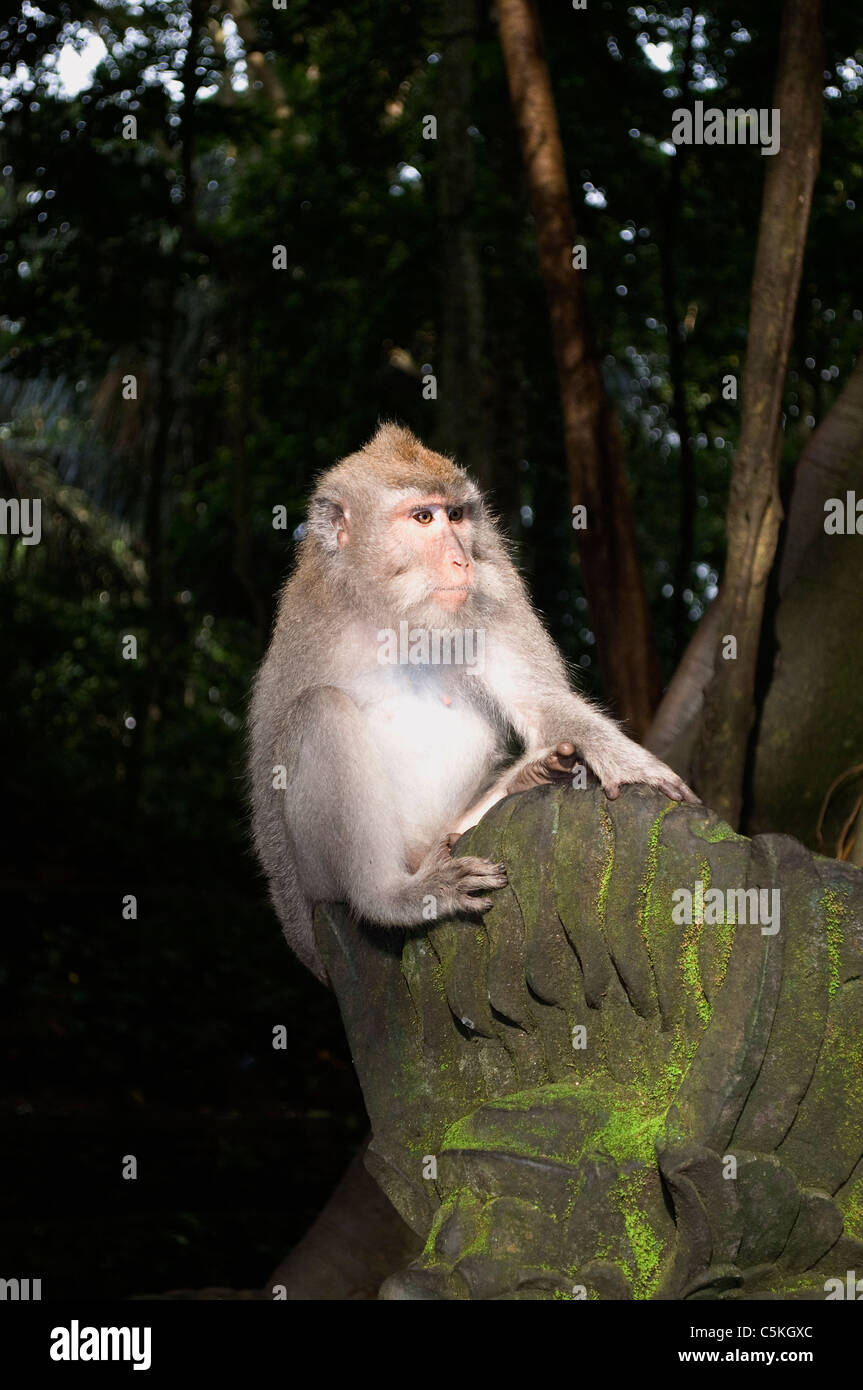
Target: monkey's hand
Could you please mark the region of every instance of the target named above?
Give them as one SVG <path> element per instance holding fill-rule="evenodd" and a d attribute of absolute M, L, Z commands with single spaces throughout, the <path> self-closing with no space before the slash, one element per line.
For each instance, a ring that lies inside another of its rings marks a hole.
<path fill-rule="evenodd" d="M 673 800 L 701 804 L 699 799 L 674 771 L 641 747 L 622 735 L 621 744 L 612 750 L 597 750 L 588 760 L 588 764 L 601 782 L 609 799 L 617 799 L 621 785 L 635 783 L 647 784 L 661 790 Z M 570 781 L 574 770 L 579 764 L 579 756 L 572 742 L 562 742 L 538 755 L 528 755 L 508 770 L 504 778 L 506 796 L 541 785 Z"/>
<path fill-rule="evenodd" d="M 604 747 L 597 750 L 590 750 L 588 757 L 589 765 L 599 779 L 609 799 L 618 798 L 621 785 L 630 784 L 645 784 L 662 791 L 671 799 L 701 805 L 700 799 L 672 769 L 646 750 L 624 737 L 623 745 L 612 750 Z"/>
<path fill-rule="evenodd" d="M 577 755 L 573 744 L 564 742 L 543 754 L 530 753 L 508 768 L 484 797 L 461 817 L 454 831 L 447 838 L 446 842 L 451 848 L 462 833 L 476 825 L 491 807 L 511 794 L 546 784 L 570 781 L 574 767 L 577 763 Z"/>
<path fill-rule="evenodd" d="M 578 762 L 578 757 L 573 743 L 563 742 L 537 756 L 533 754 L 527 755 L 506 771 L 503 780 L 503 794 L 508 795 L 537 786 L 553 783 L 569 781 Z"/>
<path fill-rule="evenodd" d="M 486 895 L 492 890 L 506 886 L 508 881 L 505 866 L 476 856 L 452 857 L 450 851 L 457 834 L 446 837 L 437 850 L 432 853 L 420 870 L 424 894 L 433 896 L 436 901 L 436 916 L 442 917 L 464 912 L 473 913 L 490 911 L 492 899 Z"/>
<path fill-rule="evenodd" d="M 613 749 L 603 742 L 602 748 L 593 749 L 585 761 L 600 781 L 609 799 L 618 798 L 621 785 L 643 783 L 662 791 L 673 800 L 701 804 L 700 800 L 674 771 L 640 746 L 614 730 L 615 745 Z M 482 801 L 467 811 L 445 842 L 451 849 L 462 833 L 476 825 L 489 809 L 505 797 L 538 786 L 571 782 L 574 770 L 580 765 L 580 757 L 573 742 L 564 741 L 540 753 L 528 753 L 507 770 Z"/>

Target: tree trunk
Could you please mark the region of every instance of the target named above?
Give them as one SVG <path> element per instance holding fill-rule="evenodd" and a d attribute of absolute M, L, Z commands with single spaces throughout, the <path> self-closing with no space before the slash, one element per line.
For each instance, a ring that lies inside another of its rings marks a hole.
<path fill-rule="evenodd" d="M 353 1159 L 337 1187 L 308 1232 L 273 1273 L 263 1291 L 266 1297 L 297 1301 L 366 1301 L 375 1299 L 386 1277 L 420 1253 L 421 1241 L 403 1221 L 364 1167 L 364 1149 Z"/>
<path fill-rule="evenodd" d="M 802 568 L 811 546 L 820 542 L 824 535 L 825 501 L 849 489 L 856 489 L 858 496 L 863 495 L 863 355 L 861 355 L 842 392 L 822 422 L 812 435 L 797 464 L 779 576 L 779 595 L 782 600 Z"/>
<path fill-rule="evenodd" d="M 828 497 L 843 497 L 850 490 L 863 497 L 863 358 L 859 359 L 843 391 L 805 447 L 797 464 L 778 581 L 777 631 L 782 635 L 756 747 L 755 802 L 747 829 L 787 831 L 814 847 L 813 834 L 818 805 L 834 777 L 842 769 L 852 746 L 863 747 L 863 733 L 855 719 L 861 705 L 849 683 L 863 662 L 863 616 L 856 597 L 856 550 L 852 539 L 824 535 L 824 504 Z M 721 604 L 713 602 L 699 624 L 654 717 L 644 744 L 688 780 L 705 692 L 714 671 Z M 800 758 L 800 713 L 805 706 L 811 725 L 807 740 L 826 751 L 813 782 L 813 764 Z M 792 610 L 812 595 L 816 608 L 809 629 L 790 636 L 800 623 Z M 784 661 L 782 647 L 807 653 L 806 661 Z M 832 615 L 828 624 L 819 616 L 826 611 Z"/>
<path fill-rule="evenodd" d="M 747 355 L 743 374 L 741 435 L 732 473 L 726 528 L 728 548 L 720 602 L 719 644 L 731 635 L 736 640 L 736 660 L 718 655 L 706 698 L 695 765 L 695 784 L 701 796 L 734 825 L 739 821 L 749 738 L 755 716 L 754 689 L 767 582 L 773 565 L 782 513 L 778 491 L 778 464 L 781 445 L 780 412 L 814 183 L 820 154 L 823 63 L 821 0 L 785 0 L 774 107 L 781 111 L 781 149 L 768 163 L 753 281 Z"/>
<path fill-rule="evenodd" d="M 484 341 L 483 286 L 472 216 L 475 190 L 474 140 L 468 132 L 472 117 L 473 67 L 477 25 L 477 0 L 442 0 L 442 57 L 438 139 L 435 147 L 441 239 L 442 313 L 440 387 L 437 444 L 444 453 L 452 453 L 487 487 L 490 481 L 484 389 L 483 352 Z"/>
<path fill-rule="evenodd" d="M 673 630 L 675 661 L 682 657 L 688 626 L 688 604 L 684 603 L 683 594 L 687 587 L 694 555 L 697 496 L 694 452 L 691 440 L 686 397 L 685 333 L 678 305 L 677 265 L 679 254 L 678 242 L 683 198 L 683 173 L 687 158 L 687 146 L 679 146 L 669 164 L 669 184 L 662 239 L 660 247 L 663 308 L 668 332 L 669 354 L 669 372 L 672 390 L 672 421 L 679 437 L 679 508 L 678 545 L 673 578 Z M 694 15 L 689 11 L 681 81 L 682 97 L 689 109 L 694 105 L 689 87 L 693 48 Z"/>
<path fill-rule="evenodd" d="M 672 766 L 688 782 L 691 778 L 691 765 L 699 730 L 699 722 L 704 700 L 704 694 L 714 670 L 720 612 L 716 598 L 701 619 L 663 697 L 644 742 L 647 748 Z"/>
<path fill-rule="evenodd" d="M 862 789 L 860 776 L 850 777 L 839 786 L 830 800 L 821 841 L 815 835 L 821 806 L 833 782 L 860 763 L 863 750 L 863 706 L 859 694 L 860 672 L 863 667 L 863 593 L 859 584 L 860 536 L 826 534 L 824 502 L 838 497 L 844 506 L 847 492 L 863 497 L 863 357 L 836 402 L 814 434 L 798 463 L 779 578 L 780 600 L 775 621 L 777 652 L 772 679 L 762 710 L 753 779 L 753 799 L 747 829 L 781 829 L 825 853 L 835 853 L 844 826 Z"/>
<path fill-rule="evenodd" d="M 571 265 L 576 232 L 558 123 L 534 0 L 498 0 L 499 30 L 512 101 L 517 121 L 536 228 L 540 262 L 549 305 L 559 382 L 572 503 L 587 507 L 588 529 L 578 534 L 581 569 L 609 701 L 638 737 L 646 731 L 660 691 L 660 677 L 640 567 L 618 423 L 604 387 L 589 326 L 582 272 Z"/>

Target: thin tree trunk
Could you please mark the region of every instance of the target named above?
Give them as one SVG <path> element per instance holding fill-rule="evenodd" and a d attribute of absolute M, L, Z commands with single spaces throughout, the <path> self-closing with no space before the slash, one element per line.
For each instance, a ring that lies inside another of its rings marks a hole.
<path fill-rule="evenodd" d="M 780 599 L 793 579 L 812 540 L 823 533 L 825 499 L 845 491 L 850 463 L 863 455 L 863 351 L 843 390 L 820 425 L 813 433 L 797 464 L 779 578 Z"/>
<path fill-rule="evenodd" d="M 442 315 L 438 444 L 443 451 L 451 452 L 487 486 L 490 482 L 488 441 L 483 394 L 483 351 L 484 339 L 483 288 L 472 215 L 475 191 L 474 139 L 467 133 L 472 120 L 473 66 L 477 27 L 477 0 L 442 0 L 442 57 L 438 139 L 435 147 L 442 253 Z"/>
<path fill-rule="evenodd" d="M 589 530 L 578 533 L 581 569 L 607 692 L 618 714 L 628 720 L 636 736 L 646 731 L 661 687 L 658 660 L 652 639 L 646 597 L 639 563 L 619 426 L 604 387 L 588 321 L 583 272 L 572 268 L 572 253 L 576 232 L 558 123 L 534 0 L 498 0 L 499 29 L 513 106 L 517 120 L 535 222 L 540 262 L 548 299 L 557 365 L 572 503 L 586 505 Z"/>
<path fill-rule="evenodd" d="M 673 582 L 674 589 L 673 626 L 675 658 L 680 660 L 685 646 L 688 627 L 688 605 L 684 603 L 683 592 L 687 587 L 694 551 L 695 520 L 697 505 L 694 454 L 690 438 L 685 385 L 685 337 L 678 306 L 677 262 L 683 187 L 683 173 L 687 157 L 687 146 L 679 146 L 670 162 L 669 186 L 664 229 L 660 250 L 664 311 L 669 337 L 669 372 L 671 380 L 673 421 L 679 437 L 679 512 L 678 545 Z M 681 87 L 686 106 L 691 109 L 693 103 L 689 87 L 690 70 L 692 58 L 694 16 L 690 10 L 683 60 Z"/>
<path fill-rule="evenodd" d="M 819 427 L 812 434 L 797 463 L 778 580 L 778 596 L 781 604 L 798 574 L 810 545 L 823 537 L 824 503 L 829 496 L 843 496 L 855 483 L 853 463 L 863 457 L 863 359 L 861 355 L 842 392 Z M 717 597 L 702 618 L 656 712 L 644 744 L 686 778 L 690 773 L 691 754 L 706 688 L 714 672 L 720 605 Z M 845 727 L 841 700 L 836 709 L 825 709 L 825 728 L 836 728 L 841 735 Z M 790 745 L 788 757 L 798 759 L 796 745 Z M 814 571 L 823 570 L 820 560 L 809 565 Z M 770 754 L 775 762 L 777 749 Z"/>
<path fill-rule="evenodd" d="M 187 241 L 193 235 L 196 212 L 196 193 L 194 179 L 194 163 L 196 144 L 196 95 L 199 83 L 195 70 L 198 64 L 200 49 L 200 29 L 203 9 L 201 0 L 192 0 L 189 9 L 189 34 L 186 52 L 182 68 L 183 99 L 181 113 L 182 144 L 181 149 L 181 170 L 183 182 L 183 200 L 181 210 L 181 219 L 184 237 Z"/>
<path fill-rule="evenodd" d="M 717 659 L 706 699 L 695 763 L 695 783 L 702 798 L 734 825 L 739 820 L 750 731 L 755 717 L 754 688 L 767 582 L 773 564 L 782 513 L 778 489 L 778 462 L 781 445 L 780 412 L 813 189 L 820 154 L 823 58 L 821 0 L 787 0 L 784 12 L 774 107 L 781 111 L 781 149 L 768 163 L 753 281 L 747 356 L 743 375 L 741 436 L 732 474 L 726 526 L 728 549 L 721 594 L 719 643 L 732 634 L 737 644 L 736 659 Z"/>
<path fill-rule="evenodd" d="M 644 742 L 647 748 L 672 766 L 686 780 L 690 779 L 692 757 L 698 732 L 698 722 L 704 699 L 704 693 L 713 674 L 720 615 L 719 601 L 716 597 L 701 619 L 661 701 Z"/>
<path fill-rule="evenodd" d="M 288 1301 L 354 1301 L 375 1299 L 382 1282 L 418 1255 L 423 1241 L 407 1226 L 363 1165 L 366 1142 L 351 1163 L 326 1204 L 307 1233 L 274 1271 L 263 1292 L 272 1299 L 275 1291 Z"/>
<path fill-rule="evenodd" d="M 776 654 L 770 683 L 760 713 L 746 834 L 779 829 L 824 852 L 837 846 L 860 791 L 859 779 L 846 775 L 859 764 L 863 740 L 863 707 L 859 698 L 859 672 L 863 664 L 863 593 L 859 581 L 859 537 L 853 534 L 835 535 L 825 532 L 825 501 L 863 492 L 863 357 L 818 429 L 814 432 L 798 462 L 778 579 L 779 601 L 773 626 Z M 832 786 L 833 790 L 819 840 L 819 812 Z"/>

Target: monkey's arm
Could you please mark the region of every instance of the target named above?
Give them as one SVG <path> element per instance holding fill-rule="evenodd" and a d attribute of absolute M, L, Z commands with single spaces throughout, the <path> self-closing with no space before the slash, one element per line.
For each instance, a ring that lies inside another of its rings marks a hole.
<path fill-rule="evenodd" d="M 530 784 L 531 775 L 547 766 L 549 776 L 536 775 L 534 781 L 553 780 L 561 774 L 558 745 L 573 743 L 602 784 L 609 797 L 615 798 L 624 783 L 645 783 L 660 789 L 674 799 L 698 803 L 698 799 L 673 770 L 625 735 L 613 721 L 572 688 L 560 654 L 525 597 L 511 616 L 507 628 L 496 640 L 483 674 L 490 693 L 525 743 L 525 754 L 514 767 L 508 769 L 494 791 L 504 795 Z"/>

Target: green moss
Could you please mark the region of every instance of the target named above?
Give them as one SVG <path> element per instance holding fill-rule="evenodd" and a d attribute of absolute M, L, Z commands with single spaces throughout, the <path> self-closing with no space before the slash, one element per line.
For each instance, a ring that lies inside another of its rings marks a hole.
<path fill-rule="evenodd" d="M 606 1125 L 592 1136 L 592 1146 L 603 1148 L 618 1164 L 630 1158 L 645 1164 L 653 1164 L 655 1160 L 655 1142 L 664 1125 L 664 1114 L 646 1113 L 641 1102 L 633 1105 L 616 1106 Z"/>
<path fill-rule="evenodd" d="M 819 1058 L 819 1067 L 813 1082 L 813 1091 L 826 1112 L 832 1116 L 832 1139 L 839 1152 L 859 1152 L 859 1117 L 863 1109 L 863 1041 L 858 1028 L 859 1012 L 848 992 L 863 990 L 860 980 L 848 986 L 832 1005 Z M 841 1105 L 836 1105 L 836 1097 L 841 1097 Z"/>
<path fill-rule="evenodd" d="M 606 809 L 602 806 L 600 816 L 606 843 L 606 854 L 601 876 L 599 891 L 596 903 L 597 914 L 600 922 L 604 927 L 606 917 L 607 899 L 614 862 L 614 835 L 612 822 Z"/>
<path fill-rule="evenodd" d="M 623 1219 L 627 1238 L 635 1264 L 635 1270 L 628 1270 L 633 1289 L 633 1298 L 639 1300 L 649 1299 L 658 1286 L 665 1243 L 654 1231 L 644 1209 L 644 1193 L 645 1175 L 643 1171 L 622 1178 L 612 1195 Z"/>
<path fill-rule="evenodd" d="M 438 1236 L 443 1225 L 450 1217 L 452 1210 L 452 1204 L 449 1200 L 446 1205 L 439 1207 L 434 1214 L 426 1242 L 420 1257 L 421 1263 L 428 1268 L 435 1266 L 439 1267 L 450 1268 L 451 1266 L 441 1259 L 435 1247 Z"/>
<path fill-rule="evenodd" d="M 473 1218 L 475 1222 L 475 1229 L 473 1237 L 467 1245 L 463 1246 L 459 1252 L 459 1260 L 463 1259 L 468 1256 L 488 1253 L 491 1228 L 491 1210 L 494 1204 L 493 1199 L 480 1205 L 476 1203 L 473 1213 Z M 460 1209 L 467 1200 L 475 1201 L 473 1194 L 465 1190 L 458 1194 Z"/>
<path fill-rule="evenodd" d="M 724 983 L 735 937 L 736 925 L 736 918 L 732 915 L 729 919 L 717 924 L 715 928 L 719 947 L 717 965 L 717 988 Z"/>
<path fill-rule="evenodd" d="M 724 841 L 735 842 L 746 842 L 747 838 L 737 833 L 723 820 L 709 821 L 696 822 L 692 823 L 692 833 L 700 839 L 709 843 L 716 843 Z"/>
<path fill-rule="evenodd" d="M 643 898 L 649 896 L 656 875 L 663 824 L 665 817 L 675 809 L 677 803 L 669 802 L 655 819 L 648 834 L 647 841 L 648 852 L 645 870 L 640 887 L 640 891 Z"/>
<path fill-rule="evenodd" d="M 709 859 L 705 857 L 701 861 L 699 868 L 699 875 L 703 888 L 703 895 L 706 897 L 711 885 L 712 877 L 712 871 Z"/>
<path fill-rule="evenodd" d="M 840 986 L 840 954 L 844 939 L 843 921 L 846 913 L 845 904 L 838 891 L 833 888 L 827 888 L 819 902 L 819 908 L 824 915 L 826 926 L 826 940 L 829 963 L 829 999 L 833 998 Z"/>
<path fill-rule="evenodd" d="M 649 1299 L 658 1287 L 665 1244 L 652 1225 L 646 1199 L 648 1178 L 653 1179 L 656 1171 L 656 1143 L 665 1128 L 665 1107 L 653 1109 L 649 1095 L 635 1087 L 613 1104 L 606 1085 L 560 1083 L 519 1092 L 495 1101 L 494 1108 L 506 1111 L 538 1111 L 531 1117 L 529 1134 L 515 1134 L 507 1128 L 503 1137 L 492 1119 L 487 1133 L 479 1131 L 483 1113 L 466 1117 L 447 1129 L 442 1148 L 500 1152 L 503 1141 L 508 1154 L 550 1161 L 567 1162 L 576 1168 L 600 1155 L 614 1163 L 619 1171 L 608 1197 L 621 1219 L 627 1245 L 600 1236 L 594 1256 L 619 1262 L 633 1288 L 634 1298 Z M 589 1128 L 577 1151 L 562 1155 L 558 1106 L 563 1102 L 576 1101 L 587 1117 L 595 1110 L 595 1127 Z M 469 1244 L 459 1252 L 459 1258 L 486 1250 L 490 1217 L 488 1204 L 481 1213 L 474 1208 L 475 1231 L 468 1236 Z M 582 1170 L 572 1188 L 573 1208 L 585 1175 Z M 555 1109 L 543 1124 L 542 1106 L 551 1102 Z"/>
<path fill-rule="evenodd" d="M 443 963 L 439 957 L 435 954 L 434 956 L 431 975 L 435 989 L 441 999 L 446 1000 L 446 978 Z"/>
<path fill-rule="evenodd" d="M 475 1115 L 471 1113 L 449 1126 L 444 1133 L 441 1150 L 463 1150 L 471 1152 L 500 1152 L 502 1144 L 500 1135 L 494 1131 L 485 1136 L 477 1133 L 475 1126 Z M 540 1159 L 548 1156 L 539 1144 L 525 1140 L 518 1132 L 506 1137 L 506 1151 L 514 1155 Z"/>
<path fill-rule="evenodd" d="M 858 1240 L 863 1240 L 863 1175 L 849 1189 L 847 1193 L 840 1199 L 840 1205 L 842 1209 L 844 1218 L 844 1234 Z"/>
<path fill-rule="evenodd" d="M 542 1106 L 578 1096 L 580 1092 L 580 1087 L 569 1081 L 559 1081 L 515 1092 L 501 1098 L 496 1098 L 493 1103 L 496 1109 L 511 1111 L 526 1111 L 537 1106 Z"/>
<path fill-rule="evenodd" d="M 436 1247 L 442 1227 L 455 1215 L 465 1227 L 472 1225 L 473 1229 L 467 1244 L 459 1249 L 457 1258 L 462 1260 L 467 1254 L 485 1253 L 488 1244 L 491 1221 L 490 1209 L 494 1201 L 483 1201 L 470 1189 L 460 1189 L 449 1195 L 447 1202 L 435 1212 L 421 1258 L 423 1265 L 428 1268 L 436 1266 L 449 1269 L 453 1267 L 450 1261 L 442 1259 Z"/>
<path fill-rule="evenodd" d="M 694 922 L 685 928 L 681 945 L 680 964 L 687 995 L 694 1000 L 699 1019 L 706 1025 L 710 1020 L 712 1013 L 712 1007 L 707 1000 L 700 974 L 699 957 L 699 946 L 702 928 L 702 924 Z"/>
<path fill-rule="evenodd" d="M 712 1013 L 712 1006 L 708 1001 L 701 976 L 699 953 L 704 922 L 694 920 L 684 927 L 679 956 L 679 967 L 683 978 L 685 993 L 688 998 L 694 1001 L 698 1016 L 703 1024 L 709 1023 Z M 703 885 L 703 892 L 705 897 L 710 885 L 711 872 L 708 859 L 703 859 L 699 869 L 699 877 Z"/>
<path fill-rule="evenodd" d="M 558 1082 L 495 1099 L 490 1110 L 485 1106 L 449 1125 L 443 1136 L 441 1150 L 498 1152 L 578 1166 L 587 1152 L 600 1151 L 619 1164 L 632 1160 L 645 1165 L 655 1164 L 655 1142 L 663 1128 L 669 1096 L 656 1099 L 646 1090 L 634 1085 L 626 1095 L 616 1098 L 610 1093 L 608 1079 L 586 1080 L 580 1083 Z M 577 1104 L 583 1123 L 581 1130 L 584 1139 L 572 1149 L 564 1148 L 558 1111 L 561 1104 Z M 533 1112 L 526 1132 L 514 1132 L 511 1124 L 496 1125 L 493 1112 Z M 548 1118 L 541 1113 L 549 1106 Z"/>
<path fill-rule="evenodd" d="M 795 1275 L 776 1269 L 766 1286 L 768 1291 L 777 1299 L 790 1300 L 817 1291 L 823 1291 L 825 1275 L 823 1271 L 819 1272 L 811 1270 Z M 750 1293 L 750 1297 L 756 1296 Z"/>
<path fill-rule="evenodd" d="M 637 915 L 637 924 L 642 938 L 654 981 L 656 977 L 656 973 L 651 946 L 648 924 L 652 915 L 652 894 L 657 871 L 663 823 L 666 816 L 675 809 L 676 803 L 670 802 L 655 819 L 647 836 L 647 856 L 644 870 L 639 888 L 639 907 Z M 652 992 L 655 997 L 655 984 L 652 984 Z"/>

